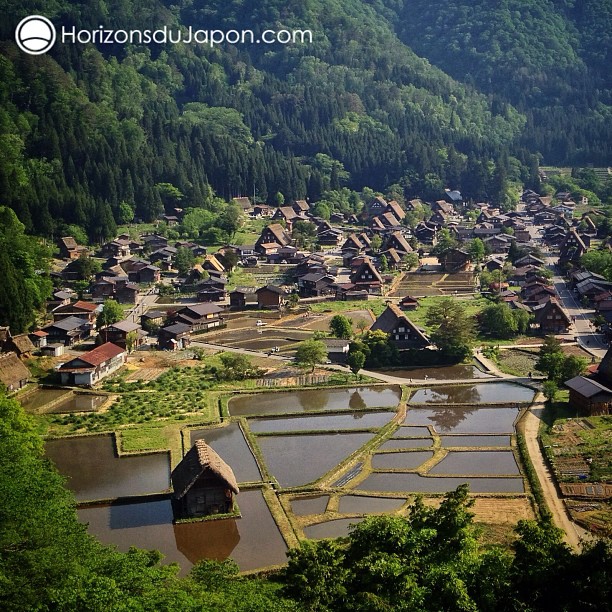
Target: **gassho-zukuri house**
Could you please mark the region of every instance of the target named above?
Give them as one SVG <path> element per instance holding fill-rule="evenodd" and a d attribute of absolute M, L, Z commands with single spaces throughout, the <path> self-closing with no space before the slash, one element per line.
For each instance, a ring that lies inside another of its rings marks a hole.
<path fill-rule="evenodd" d="M 79 356 L 61 365 L 58 370 L 62 385 L 88 386 L 92 386 L 107 376 L 113 373 L 124 365 L 127 355 L 126 349 L 120 347 L 110 342 L 108 342 L 98 347 Z"/>
<path fill-rule="evenodd" d="M 234 508 L 234 497 L 239 491 L 235 476 L 230 466 L 226 464 L 216 452 L 202 440 L 198 440 L 172 472 L 173 498 L 173 507 L 176 518 L 194 518 L 208 515 L 221 514 L 232 512 Z"/>

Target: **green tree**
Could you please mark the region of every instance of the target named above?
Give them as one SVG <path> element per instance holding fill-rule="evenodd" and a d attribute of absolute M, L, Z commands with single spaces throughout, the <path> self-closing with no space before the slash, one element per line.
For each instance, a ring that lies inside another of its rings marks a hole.
<path fill-rule="evenodd" d="M 349 339 L 353 336 L 352 324 L 352 320 L 344 315 L 339 314 L 333 316 L 329 324 L 330 329 L 333 335 L 338 338 Z"/>
<path fill-rule="evenodd" d="M 438 239 L 436 244 L 431 251 L 431 254 L 438 257 L 443 257 L 447 251 L 457 246 L 457 242 L 450 232 L 449 228 L 442 228 L 438 234 Z"/>
<path fill-rule="evenodd" d="M 130 353 L 134 350 L 134 349 L 138 340 L 138 335 L 137 331 L 131 331 L 127 334 L 126 339 L 126 348 L 129 354 Z"/>
<path fill-rule="evenodd" d="M 192 250 L 187 247 L 179 247 L 177 250 L 174 261 L 174 266 L 178 272 L 179 276 L 186 276 L 191 270 L 195 262 L 195 257 Z"/>
<path fill-rule="evenodd" d="M 318 340 L 307 340 L 301 342 L 298 344 L 295 356 L 296 363 L 301 367 L 310 367 L 313 372 L 315 367 L 315 366 L 326 361 L 327 357 L 327 349 L 324 343 Z"/>
<path fill-rule="evenodd" d="M 513 312 L 507 304 L 503 303 L 492 304 L 484 308 L 479 315 L 480 326 L 483 333 L 494 338 L 507 339 L 516 335 L 518 331 L 518 325 Z"/>
<path fill-rule="evenodd" d="M 353 374 L 357 376 L 360 370 L 364 367 L 365 363 L 366 357 L 364 353 L 360 351 L 355 351 L 348 354 L 347 363 Z"/>
<path fill-rule="evenodd" d="M 96 324 L 98 331 L 102 328 L 122 320 L 123 318 L 123 310 L 120 304 L 114 300 L 110 299 L 104 302 L 103 307 L 96 320 Z"/>
<path fill-rule="evenodd" d="M 298 221 L 293 225 L 291 237 L 296 241 L 296 245 L 301 248 L 309 247 L 316 241 L 317 233 L 317 228 L 315 224 L 309 221 Z"/>
<path fill-rule="evenodd" d="M 547 401 L 554 402 L 556 398 L 558 391 L 558 387 L 555 381 L 548 380 L 543 383 L 543 393 Z"/>
<path fill-rule="evenodd" d="M 219 357 L 223 367 L 224 368 L 217 370 L 217 375 L 223 380 L 231 381 L 240 380 L 244 380 L 253 376 L 259 375 L 259 371 L 254 368 L 249 357 L 245 355 L 236 353 L 224 353 Z"/>
<path fill-rule="evenodd" d="M 418 254 L 414 252 L 410 252 L 403 256 L 403 261 L 406 265 L 407 269 L 410 270 L 417 268 L 419 265 L 419 259 Z"/>
<path fill-rule="evenodd" d="M 377 234 L 375 234 L 372 238 L 370 243 L 370 247 L 373 252 L 378 252 L 380 249 L 382 245 L 382 241 L 381 237 Z"/>
<path fill-rule="evenodd" d="M 486 252 L 485 245 L 480 238 L 476 238 L 471 240 L 468 246 L 468 251 L 473 262 L 478 263 L 482 262 L 485 256 Z"/>
<path fill-rule="evenodd" d="M 134 220 L 135 214 L 133 205 L 126 202 L 121 202 L 119 206 L 118 222 L 122 225 L 130 224 Z"/>
<path fill-rule="evenodd" d="M 430 336 L 431 340 L 441 352 L 451 359 L 462 360 L 470 356 L 474 338 L 474 325 L 472 320 L 467 316 L 461 303 L 450 297 L 446 297 L 430 307 L 426 314 L 426 324 L 434 329 Z"/>
<path fill-rule="evenodd" d="M 97 273 L 101 271 L 102 267 L 100 261 L 92 258 L 85 254 L 81 254 L 77 260 L 72 264 L 78 281 L 79 280 L 89 281 Z"/>

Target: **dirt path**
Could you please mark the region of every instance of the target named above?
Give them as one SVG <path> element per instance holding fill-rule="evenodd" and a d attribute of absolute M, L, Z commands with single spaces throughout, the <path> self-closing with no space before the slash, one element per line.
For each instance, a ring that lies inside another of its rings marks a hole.
<path fill-rule="evenodd" d="M 543 491 L 543 494 L 549 509 L 552 514 L 555 525 L 564 530 L 566 543 L 576 550 L 580 550 L 580 539 L 583 532 L 570 520 L 562 500 L 558 494 L 553 477 L 544 460 L 538 441 L 538 433 L 541 420 L 533 411 L 544 410 L 544 405 L 539 403 L 533 405 L 531 410 L 527 411 L 520 424 L 524 434 L 528 452 Z"/>

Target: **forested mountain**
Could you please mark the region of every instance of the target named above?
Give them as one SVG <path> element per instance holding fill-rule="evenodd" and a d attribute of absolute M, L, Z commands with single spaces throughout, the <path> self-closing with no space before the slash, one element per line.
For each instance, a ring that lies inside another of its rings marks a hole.
<path fill-rule="evenodd" d="M 443 187 L 460 188 L 468 198 L 490 198 L 494 171 L 528 184 L 537 167 L 536 152 L 544 152 L 546 162 L 603 163 L 609 159 L 610 133 L 606 62 L 609 35 L 590 8 L 579 11 L 571 2 L 503 2 L 449 2 L 333 0 L 281 1 L 221 0 L 109 0 L 103 3 L 0 0 L 3 19 L 0 29 L 0 201 L 13 208 L 27 229 L 50 237 L 62 231 L 63 223 L 84 226 L 93 242 L 107 238 L 133 209 L 138 219 L 151 220 L 177 200 L 168 196 L 168 185 L 178 188 L 182 207 L 212 206 L 212 191 L 223 197 L 254 194 L 271 202 L 278 191 L 287 199 L 309 197 L 315 201 L 326 189 L 339 187 L 384 189 L 398 183 L 408 196 L 438 197 Z M 14 27 L 23 16 L 39 13 L 51 18 L 57 27 L 142 29 L 158 27 L 311 29 L 313 44 L 271 45 L 108 45 L 56 44 L 47 55 L 27 56 L 13 43 Z M 602 18 L 609 14 L 609 2 L 599 2 Z M 580 33 L 587 31 L 599 44 L 589 44 Z"/>
<path fill-rule="evenodd" d="M 520 141 L 525 147 L 542 153 L 547 164 L 584 165 L 589 163 L 608 165 L 612 156 L 612 70 L 612 2 L 608 0 L 446 0 L 435 2 L 424 0 L 384 0 L 399 37 L 416 52 L 455 78 L 514 106 L 528 118 Z"/>

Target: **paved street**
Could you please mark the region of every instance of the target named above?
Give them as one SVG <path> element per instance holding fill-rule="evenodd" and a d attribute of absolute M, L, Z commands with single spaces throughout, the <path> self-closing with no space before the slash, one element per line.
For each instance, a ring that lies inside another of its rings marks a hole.
<path fill-rule="evenodd" d="M 599 359 L 603 358 L 607 350 L 608 346 L 604 336 L 597 333 L 591 323 L 591 320 L 594 315 L 594 310 L 582 307 L 578 300 L 567 286 L 563 278 L 556 273 L 553 277 L 553 282 L 562 304 L 574 322 L 572 330 L 570 335 L 575 336 L 578 343 L 586 350 Z M 552 271 L 555 272 L 554 264 L 556 257 L 548 255 L 547 260 L 548 264 Z"/>

